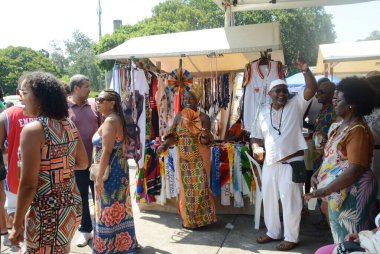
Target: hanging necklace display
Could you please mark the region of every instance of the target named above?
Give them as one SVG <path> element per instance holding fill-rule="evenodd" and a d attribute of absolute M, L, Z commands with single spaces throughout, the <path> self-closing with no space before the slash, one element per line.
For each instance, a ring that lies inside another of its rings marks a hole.
<path fill-rule="evenodd" d="M 273 125 L 273 122 L 272 117 L 273 119 L 272 113 L 272 109 L 273 107 L 271 103 L 270 112 L 270 119 L 272 128 L 278 132 L 278 135 L 281 135 L 281 130 L 282 118 L 284 107 L 285 106 L 282 106 L 281 111 L 280 119 L 279 123 L 278 128 Z"/>

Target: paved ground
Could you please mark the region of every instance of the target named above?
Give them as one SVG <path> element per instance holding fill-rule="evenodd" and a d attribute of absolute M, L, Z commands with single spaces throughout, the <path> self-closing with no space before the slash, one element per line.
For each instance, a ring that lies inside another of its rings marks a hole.
<path fill-rule="evenodd" d="M 255 239 L 260 235 L 265 234 L 264 224 L 262 219 L 260 230 L 254 230 L 254 217 L 251 215 L 218 215 L 218 223 L 210 227 L 199 230 L 187 230 L 181 228 L 181 220 L 180 215 L 162 212 L 140 211 L 135 203 L 134 206 L 135 224 L 137 237 L 139 242 L 143 247 L 138 253 L 151 254 L 155 253 L 164 254 L 200 254 L 205 253 L 209 254 L 213 253 L 218 254 L 232 254 L 255 253 L 267 254 L 284 253 L 275 250 L 277 242 L 260 245 L 256 243 Z M 318 219 L 318 212 L 312 211 L 311 215 L 303 217 L 301 224 L 300 245 L 293 250 L 286 253 L 293 254 L 300 253 L 305 254 L 314 253 L 317 248 L 332 241 L 331 234 L 327 231 L 321 231 L 314 228 L 310 223 Z M 91 253 L 90 246 L 79 248 L 74 245 L 76 238 L 74 238 L 70 253 Z M 7 247 L 1 244 L 1 253 L 18 253 L 17 248 L 13 248 Z M 230 222 L 234 227 L 231 231 L 224 227 Z M 131 169 L 131 176 L 135 176 L 135 171 Z"/>

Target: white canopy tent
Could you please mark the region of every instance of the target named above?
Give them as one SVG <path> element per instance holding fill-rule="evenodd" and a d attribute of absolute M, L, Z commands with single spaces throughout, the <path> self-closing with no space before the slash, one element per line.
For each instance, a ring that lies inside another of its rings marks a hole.
<path fill-rule="evenodd" d="M 309 7 L 324 6 L 335 5 L 352 4 L 356 3 L 373 1 L 375 0 L 237 0 L 235 5 L 233 5 L 233 0 L 213 0 L 214 3 L 217 4 L 220 9 L 225 10 L 226 7 L 231 7 L 231 12 L 247 11 L 252 10 L 259 10 L 282 9 L 300 8 Z"/>
<path fill-rule="evenodd" d="M 154 64 L 161 63 L 161 69 L 167 72 L 171 71 L 179 66 L 179 59 L 183 58 L 183 67 L 192 73 L 206 73 L 211 71 L 234 71 L 243 70 L 246 64 L 251 61 L 260 58 L 260 52 L 268 49 L 272 50 L 272 59 L 284 62 L 284 57 L 281 44 L 280 35 L 280 26 L 278 22 L 273 23 L 269 23 L 201 30 L 195 31 L 166 34 L 132 38 L 120 45 L 104 53 L 98 55 L 98 58 L 106 60 L 115 60 L 135 58 L 149 58 Z"/>
<path fill-rule="evenodd" d="M 374 40 L 372 41 L 364 41 L 344 43 L 323 44 L 319 46 L 319 50 L 316 67 L 314 73 L 324 75 L 333 74 L 342 77 L 350 75 L 364 75 L 369 72 L 375 70 L 380 71 L 380 40 Z"/>

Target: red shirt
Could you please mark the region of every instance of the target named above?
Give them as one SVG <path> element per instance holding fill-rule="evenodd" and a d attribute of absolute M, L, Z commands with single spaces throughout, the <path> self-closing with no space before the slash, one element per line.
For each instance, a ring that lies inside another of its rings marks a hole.
<path fill-rule="evenodd" d="M 6 118 L 6 127 L 8 146 L 8 169 L 6 185 L 6 189 L 12 193 L 17 194 L 19 184 L 18 173 L 18 168 L 17 164 L 18 160 L 18 150 L 20 143 L 20 134 L 23 127 L 30 122 L 34 121 L 34 118 L 27 117 L 23 113 L 23 106 L 12 106 L 4 111 Z"/>

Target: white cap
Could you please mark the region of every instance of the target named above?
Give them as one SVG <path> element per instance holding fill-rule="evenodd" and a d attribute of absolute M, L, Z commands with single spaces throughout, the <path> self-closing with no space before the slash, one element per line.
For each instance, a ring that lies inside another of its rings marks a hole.
<path fill-rule="evenodd" d="M 275 87 L 279 85 L 286 85 L 287 87 L 287 84 L 285 80 L 279 79 L 275 79 L 277 80 L 273 80 L 270 85 L 269 90 L 270 91 Z"/>

